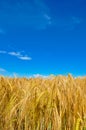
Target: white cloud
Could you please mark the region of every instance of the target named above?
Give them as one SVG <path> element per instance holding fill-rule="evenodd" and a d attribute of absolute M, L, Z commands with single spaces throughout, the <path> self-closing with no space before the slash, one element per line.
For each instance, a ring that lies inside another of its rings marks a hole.
<path fill-rule="evenodd" d="M 11 56 L 15 56 L 17 58 L 21 60 L 31 60 L 32 58 L 27 55 L 22 54 L 21 52 L 17 52 L 13 51 L 14 52 L 9 52 L 1 50 L 0 49 L 0 53 L 3 54 L 7 54 Z"/>
<path fill-rule="evenodd" d="M 12 56 L 20 57 L 21 55 L 21 53 L 19 52 L 9 52 L 8 54 Z"/>
<path fill-rule="evenodd" d="M 22 60 L 31 60 L 32 58 L 28 56 L 19 56 L 18 58 Z"/>
<path fill-rule="evenodd" d="M 31 57 L 30 57 L 26 55 L 22 55 L 21 52 L 9 52 L 8 54 L 12 56 L 14 56 L 21 60 L 31 60 Z"/>
<path fill-rule="evenodd" d="M 51 74 L 49 75 L 37 74 L 36 74 L 29 75 L 29 78 L 38 78 L 51 79 L 51 81 L 54 77 L 55 79 L 55 75 Z"/>
<path fill-rule="evenodd" d="M 37 78 L 41 77 L 42 78 L 48 78 L 50 76 L 39 74 L 33 74 L 32 77 Z"/>

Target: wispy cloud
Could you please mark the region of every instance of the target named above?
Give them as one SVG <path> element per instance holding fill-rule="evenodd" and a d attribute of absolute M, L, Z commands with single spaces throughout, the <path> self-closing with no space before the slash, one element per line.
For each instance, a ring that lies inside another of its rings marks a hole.
<path fill-rule="evenodd" d="M 7 71 L 3 68 L 0 68 L 0 72 L 2 73 Z"/>
<path fill-rule="evenodd" d="M 3 31 L 0 27 L 0 34 L 4 34 L 5 33 L 4 30 Z"/>
<path fill-rule="evenodd" d="M 70 13 L 68 17 L 68 14 L 66 18 L 66 16 L 59 17 L 59 13 L 58 11 L 58 16 L 51 15 L 50 6 L 49 8 L 44 0 L 31 0 L 29 1 L 25 0 L 19 1 L 21 0 L 16 0 L 15 2 L 7 1 L 8 0 L 4 0 L 0 3 L 2 7 L 0 10 L 1 14 L 0 12 L 0 25 L 3 27 L 7 27 L 8 24 L 8 28 L 17 27 L 21 28 L 25 27 L 29 28 L 28 27 L 36 29 L 42 29 L 42 30 L 47 28 L 48 27 L 55 26 L 56 28 L 65 29 L 73 29 L 77 26 L 82 23 L 82 22 L 81 18 L 80 18 L 76 16 L 70 16 Z M 0 32 L 2 33 L 3 31 L 1 28 Z M 78 0 L 80 1 L 82 0 Z"/>
<path fill-rule="evenodd" d="M 0 51 L 1 54 L 6 54 L 8 52 L 1 50 Z"/>
<path fill-rule="evenodd" d="M 44 1 L 45 0 L 39 0 L 25 1 L 27 0 L 23 1 L 24 0 L 20 1 L 19 0 L 12 3 L 10 1 L 2 0 L 4 1 L 0 3 L 2 7 L 2 11 L 0 8 L 1 11 L 0 16 L 1 20 L 0 18 L 0 25 L 5 26 L 8 24 L 8 27 L 21 27 L 19 26 L 24 27 L 28 27 L 38 29 L 44 29 L 48 27 L 46 26 L 50 26 L 51 16 L 50 17 L 50 12 L 48 7 Z"/>
<path fill-rule="evenodd" d="M 81 18 L 74 16 L 70 16 L 68 17 L 69 16 L 62 18 L 57 17 L 59 18 L 53 19 L 53 25 L 58 28 L 61 29 L 66 29 L 70 30 L 75 28 L 75 27 L 80 25 L 81 24 L 83 20 Z"/>
<path fill-rule="evenodd" d="M 71 22 L 73 22 L 73 24 L 79 24 L 83 21 L 79 18 L 74 16 L 72 17 L 71 18 Z"/>
<path fill-rule="evenodd" d="M 15 56 L 17 58 L 21 60 L 28 60 L 26 61 L 31 60 L 33 59 L 27 55 L 25 55 L 20 52 L 9 52 L 1 50 L 0 49 L 0 54 L 7 54 L 11 56 Z"/>

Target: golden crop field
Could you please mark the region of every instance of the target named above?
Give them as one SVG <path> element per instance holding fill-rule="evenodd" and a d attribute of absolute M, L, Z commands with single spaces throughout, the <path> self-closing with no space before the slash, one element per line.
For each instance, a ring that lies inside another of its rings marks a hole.
<path fill-rule="evenodd" d="M 86 77 L 81 77 L 75 78 L 70 75 L 66 76 L 56 76 L 47 78 L 43 78 L 39 77 L 40 78 L 29 78 L 31 79 L 23 78 L 16 78 L 0 77 L 0 130 L 86 130 Z"/>

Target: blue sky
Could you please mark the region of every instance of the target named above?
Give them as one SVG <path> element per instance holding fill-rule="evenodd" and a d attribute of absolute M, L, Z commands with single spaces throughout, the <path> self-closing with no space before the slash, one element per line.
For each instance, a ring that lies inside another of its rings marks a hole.
<path fill-rule="evenodd" d="M 37 74 L 44 75 L 57 74 L 55 75 L 62 74 L 66 74 L 71 73 L 76 76 L 81 75 L 86 75 L 86 20 L 86 1 L 84 0 L 30 0 L 0 0 L 0 74 L 6 75 L 10 75 L 17 74 L 21 76 L 25 76 Z"/>

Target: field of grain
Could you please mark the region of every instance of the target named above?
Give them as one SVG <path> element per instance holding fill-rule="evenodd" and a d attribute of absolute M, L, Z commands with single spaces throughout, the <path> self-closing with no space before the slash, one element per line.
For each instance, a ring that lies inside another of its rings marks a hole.
<path fill-rule="evenodd" d="M 42 77 L 36 78 L 29 78 L 31 79 L 23 78 L 16 78 L 0 77 L 0 130 L 86 130 L 86 77 L 75 78 L 70 75 L 66 76 L 58 76 L 46 78 L 40 78 Z"/>

